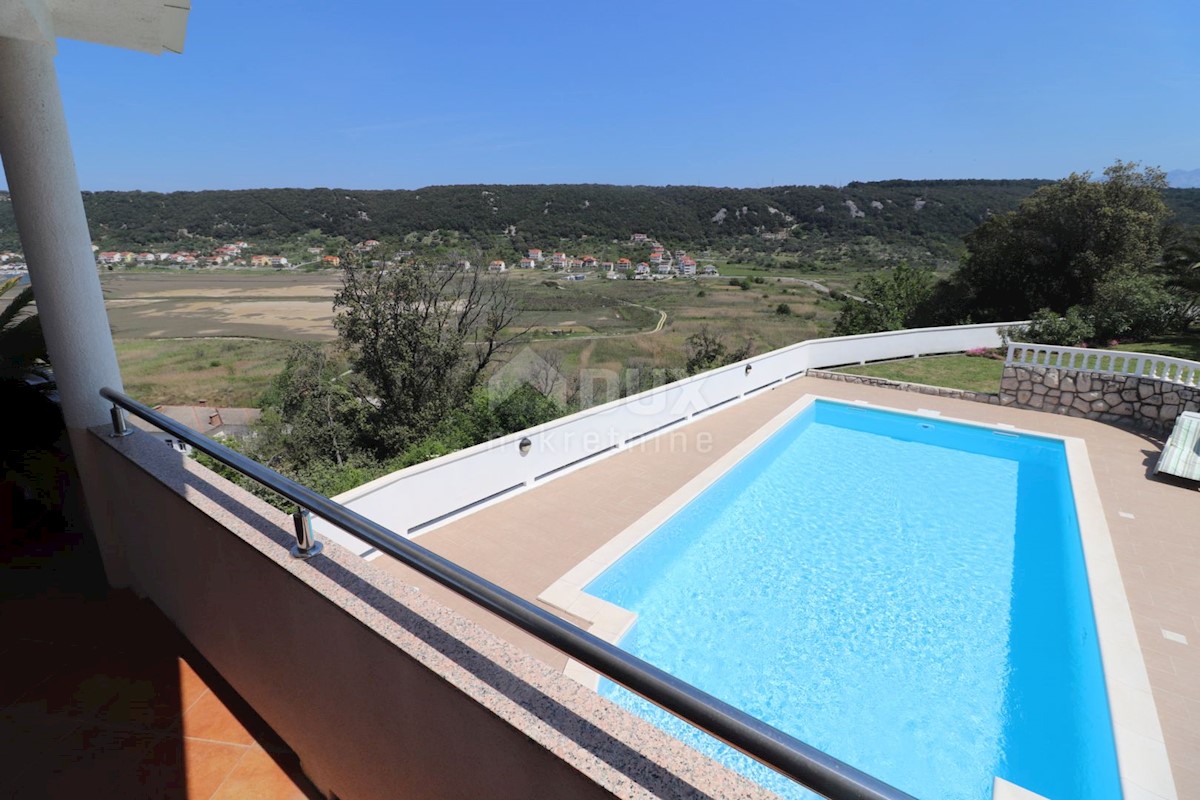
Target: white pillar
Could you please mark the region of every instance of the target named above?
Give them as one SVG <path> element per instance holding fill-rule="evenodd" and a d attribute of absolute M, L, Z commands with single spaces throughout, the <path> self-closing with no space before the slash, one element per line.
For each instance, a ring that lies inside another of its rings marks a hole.
<path fill-rule="evenodd" d="M 13 208 L 68 426 L 79 429 L 107 422 L 109 405 L 97 392 L 104 384 L 120 389 L 122 385 L 107 318 L 50 46 L 16 39 L 0 38 L 0 148 Z"/>
<path fill-rule="evenodd" d="M 107 423 L 109 404 L 98 395 L 100 387 L 123 388 L 94 259 L 51 49 L 47 44 L 0 37 L 0 149 L 14 212 L 74 454 L 109 579 L 115 585 L 125 584 L 119 545 L 96 513 L 104 504 L 93 488 L 100 485 L 91 469 L 89 427 Z"/>

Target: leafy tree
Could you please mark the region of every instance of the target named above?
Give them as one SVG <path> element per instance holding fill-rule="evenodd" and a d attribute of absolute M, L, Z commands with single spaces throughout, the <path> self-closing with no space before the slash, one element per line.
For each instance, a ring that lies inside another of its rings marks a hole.
<path fill-rule="evenodd" d="M 934 280 L 931 270 L 902 264 L 894 269 L 868 276 L 856 284 L 857 297 L 845 296 L 840 314 L 835 322 L 834 335 L 850 335 L 900 329 L 919 324 L 918 315 L 933 292 Z"/>
<path fill-rule="evenodd" d="M 364 450 L 370 406 L 360 398 L 343 379 L 341 365 L 333 362 L 326 348 L 312 344 L 297 344 L 291 349 L 284 367 L 264 400 L 264 414 L 258 428 L 254 449 L 269 463 L 288 465 L 293 469 L 311 461 L 328 460 L 342 468 L 352 456 Z"/>
<path fill-rule="evenodd" d="M 32 287 L 21 289 L 5 304 L 1 299 L 19 286 L 19 278 L 13 278 L 0 283 L 0 339 L 0 377 L 19 378 L 28 370 L 47 361 L 47 355 L 40 324 L 40 319 L 36 312 Z"/>
<path fill-rule="evenodd" d="M 1185 328 L 1200 317 L 1200 227 L 1184 228 L 1170 225 L 1164 233 L 1164 254 L 1158 271 L 1165 279 L 1165 287 L 1175 295 L 1179 317 L 1176 321 L 1176 327 Z"/>
<path fill-rule="evenodd" d="M 741 347 L 731 350 L 725 341 L 724 337 L 706 325 L 685 340 L 686 372 L 691 375 L 743 360 L 752 354 L 753 343 L 749 338 Z"/>
<path fill-rule="evenodd" d="M 370 429 L 378 436 L 378 449 L 386 454 L 398 452 L 436 424 L 449 410 L 464 406 L 490 363 L 524 332 L 511 329 L 518 313 L 518 301 L 504 276 L 493 276 L 458 265 L 375 269 L 352 259 L 345 264 L 343 287 L 335 296 L 336 325 L 342 344 L 347 347 L 358 382 L 373 409 Z"/>
<path fill-rule="evenodd" d="M 1076 174 L 1037 190 L 1013 211 L 993 216 L 965 237 L 968 256 L 956 279 L 967 287 L 974 312 L 984 319 L 1026 318 L 1034 309 L 1048 308 L 1061 313 L 1071 306 L 1091 304 L 1096 298 L 1098 287 L 1110 276 L 1145 272 L 1159 261 L 1162 227 L 1169 213 L 1162 194 L 1167 184 L 1162 170 L 1119 161 L 1104 171 L 1105 180 L 1093 182 L 1090 173 Z"/>

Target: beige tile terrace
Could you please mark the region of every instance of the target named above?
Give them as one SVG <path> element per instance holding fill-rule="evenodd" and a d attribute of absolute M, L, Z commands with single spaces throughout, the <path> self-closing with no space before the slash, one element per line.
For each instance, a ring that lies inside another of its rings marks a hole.
<path fill-rule="evenodd" d="M 1086 420 L 899 391 L 803 377 L 790 382 L 420 536 L 416 541 L 530 600 L 747 437 L 805 394 L 868 402 L 904 410 L 930 409 L 949 417 L 986 423 L 1006 423 L 1025 429 L 1085 440 L 1157 705 L 1179 797 L 1200 797 L 1200 492 L 1185 483 L 1149 475 L 1162 443 L 1139 433 Z M 564 656 L 398 564 L 390 562 L 384 568 L 401 573 L 424 590 L 554 666 L 565 667 Z"/>

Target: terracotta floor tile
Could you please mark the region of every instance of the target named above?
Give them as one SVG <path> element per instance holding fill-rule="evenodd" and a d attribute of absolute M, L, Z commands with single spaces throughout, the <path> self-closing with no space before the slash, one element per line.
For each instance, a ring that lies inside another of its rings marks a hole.
<path fill-rule="evenodd" d="M 183 657 L 176 658 L 177 665 L 180 707 L 185 712 L 195 704 L 209 689 L 207 683 Z"/>
<path fill-rule="evenodd" d="M 50 643 L 23 641 L 13 643 L 0 662 L 0 709 L 8 706 L 23 694 L 65 668 L 68 662 L 67 650 Z"/>
<path fill-rule="evenodd" d="M 208 800 L 226 779 L 247 751 L 247 747 L 185 739 L 179 736 L 168 736 L 161 738 L 143 750 L 141 759 L 136 768 L 139 784 L 146 792 L 145 797 L 180 797 L 189 800 Z"/>
<path fill-rule="evenodd" d="M 291 774 L 277 763 L 270 755 L 257 746 L 249 749 L 214 795 L 212 800 L 301 800 L 316 796 L 302 776 Z"/>
<path fill-rule="evenodd" d="M 99 796 L 138 798 L 162 794 L 148 794 L 138 767 L 146 752 L 157 742 L 157 737 L 147 733 L 114 730 L 101 727 L 85 726 L 69 734 L 35 760 L 25 775 L 19 787 L 11 796 L 23 798 L 44 798 L 52 800 L 95 797 Z"/>
<path fill-rule="evenodd" d="M 244 726 L 214 693 L 208 692 L 199 699 L 182 715 L 182 732 L 186 737 L 239 745 L 250 745 L 255 741 Z"/>

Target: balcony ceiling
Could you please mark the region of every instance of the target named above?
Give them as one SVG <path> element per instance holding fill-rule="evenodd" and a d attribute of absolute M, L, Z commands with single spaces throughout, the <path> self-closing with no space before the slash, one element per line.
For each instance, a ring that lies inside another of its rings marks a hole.
<path fill-rule="evenodd" d="M 0 0 L 0 36 L 45 43 L 53 47 L 58 37 L 102 44 L 159 55 L 164 51 L 182 53 L 191 0 Z"/>

